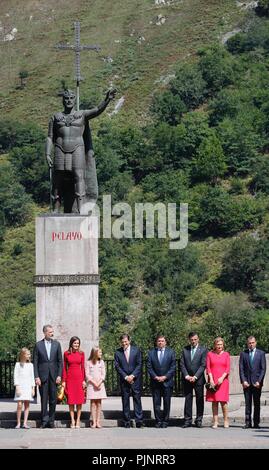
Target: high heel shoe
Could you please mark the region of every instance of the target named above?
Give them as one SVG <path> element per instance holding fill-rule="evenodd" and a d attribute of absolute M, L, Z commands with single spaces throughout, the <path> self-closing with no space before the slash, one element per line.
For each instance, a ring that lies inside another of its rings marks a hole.
<path fill-rule="evenodd" d="M 102 428 L 102 425 L 99 423 L 97 423 L 96 426 L 96 428 Z"/>
<path fill-rule="evenodd" d="M 71 423 L 70 428 L 74 429 L 75 427 L 75 423 Z"/>
<path fill-rule="evenodd" d="M 229 422 L 228 421 L 224 421 L 224 428 L 229 428 Z"/>

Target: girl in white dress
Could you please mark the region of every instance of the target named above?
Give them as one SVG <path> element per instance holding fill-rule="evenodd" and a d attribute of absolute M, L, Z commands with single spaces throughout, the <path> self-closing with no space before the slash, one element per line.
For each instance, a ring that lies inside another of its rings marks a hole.
<path fill-rule="evenodd" d="M 14 371 L 14 377 L 15 395 L 14 400 L 17 401 L 17 422 L 16 429 L 19 429 L 21 425 L 21 420 L 22 406 L 24 402 L 24 416 L 23 429 L 30 429 L 27 423 L 29 412 L 29 402 L 32 401 L 35 394 L 35 383 L 33 365 L 30 361 L 31 355 L 30 351 L 26 348 L 22 348 L 19 354 L 19 362 L 16 363 Z"/>
<path fill-rule="evenodd" d="M 101 414 L 101 407 L 102 399 L 107 398 L 105 387 L 104 383 L 106 374 L 104 361 L 102 359 L 102 349 L 96 347 L 91 350 L 90 356 L 86 364 L 86 378 L 88 383 L 87 394 L 87 398 L 91 403 L 90 409 L 92 420 L 91 428 L 101 428 L 100 418 Z"/>

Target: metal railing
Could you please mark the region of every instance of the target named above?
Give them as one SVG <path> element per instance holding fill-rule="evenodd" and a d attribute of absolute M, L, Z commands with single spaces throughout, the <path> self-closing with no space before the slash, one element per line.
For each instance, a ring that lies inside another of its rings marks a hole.
<path fill-rule="evenodd" d="M 13 374 L 16 361 L 0 361 L 0 398 L 13 398 L 14 396 Z M 104 360 L 106 367 L 106 379 L 105 383 L 106 391 L 108 396 L 117 396 L 121 395 L 119 378 L 114 366 L 114 360 L 110 359 L 111 360 Z M 146 360 L 143 360 L 142 365 L 142 396 L 151 396 L 150 383 L 150 379 L 148 373 L 147 374 Z M 179 358 L 177 362 L 176 372 L 174 382 L 173 396 L 182 396 L 181 377 L 180 369 L 179 364 Z"/>

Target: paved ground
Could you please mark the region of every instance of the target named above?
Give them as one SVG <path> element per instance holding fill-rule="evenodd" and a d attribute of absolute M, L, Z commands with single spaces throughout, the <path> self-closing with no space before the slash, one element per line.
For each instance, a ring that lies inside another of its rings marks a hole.
<path fill-rule="evenodd" d="M 56 429 L 32 429 L 28 430 L 0 429 L 0 449 L 101 449 L 162 449 L 166 450 L 173 449 L 269 449 L 269 424 L 258 430 L 244 430 L 240 425 L 234 425 L 228 429 L 220 428 L 216 430 L 206 427 L 201 429 L 193 428 L 184 429 L 177 427 L 170 427 L 164 430 L 152 428 L 136 429 L 112 428 L 104 428 L 96 430 L 88 428 L 77 430 L 66 429 L 62 428 Z"/>
<path fill-rule="evenodd" d="M 48 429 L 33 428 L 28 430 L 0 429 L 0 449 L 97 449 L 160 449 L 164 450 L 175 449 L 269 449 L 269 405 L 268 393 L 262 396 L 261 419 L 261 430 L 251 429 L 245 430 L 241 428 L 244 421 L 244 407 L 241 406 L 243 398 L 239 396 L 232 397 L 229 406 L 230 428 L 225 430 L 222 426 L 215 430 L 210 427 L 211 419 L 211 406 L 207 403 L 205 407 L 204 425 L 203 429 L 191 428 L 183 429 L 178 426 L 171 426 L 166 429 L 157 429 L 153 427 L 125 429 L 120 427 L 111 426 L 110 420 L 103 420 L 104 427 L 100 429 L 83 428 L 79 429 L 62 428 Z M 117 414 L 121 409 L 121 401 L 119 397 L 112 397 L 104 402 L 104 412 Z M 182 418 L 184 398 L 173 398 L 171 412 L 172 418 Z M 0 413 L 15 411 L 17 405 L 12 401 L 0 401 Z M 149 415 L 152 411 L 152 398 L 143 398 L 143 407 Z M 32 403 L 31 410 L 40 410 L 40 405 Z M 57 406 L 58 411 L 64 410 L 68 407 Z M 88 404 L 83 408 L 88 411 Z"/>

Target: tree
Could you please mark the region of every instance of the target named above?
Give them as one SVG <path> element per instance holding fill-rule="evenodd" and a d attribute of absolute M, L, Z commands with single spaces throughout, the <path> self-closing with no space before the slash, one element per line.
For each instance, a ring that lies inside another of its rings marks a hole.
<path fill-rule="evenodd" d="M 5 225 L 20 225 L 25 223 L 29 218 L 31 211 L 31 199 L 29 195 L 25 193 L 23 186 L 17 181 L 16 175 L 11 166 L 10 162 L 1 162 L 0 167 L 0 178 L 1 182 L 0 193 L 0 205 L 3 215 L 4 215 Z"/>
<path fill-rule="evenodd" d="M 257 285 L 256 283 L 267 279 L 269 272 L 269 240 L 257 240 L 250 236 L 245 236 L 233 242 L 224 257 L 222 272 L 218 282 L 220 286 L 232 291 L 242 290 L 243 291 L 253 291 Z"/>
<path fill-rule="evenodd" d="M 233 58 L 227 52 L 223 46 L 217 45 L 212 46 L 212 47 L 199 51 L 200 58 L 199 63 L 199 67 L 201 71 L 202 76 L 206 83 L 207 92 L 210 96 L 220 89 L 233 83 L 235 78 L 235 75 L 233 67 Z"/>
<path fill-rule="evenodd" d="M 183 113 L 187 110 L 186 106 L 180 96 L 177 95 L 168 90 L 167 90 L 157 95 L 156 94 L 152 102 L 151 111 L 159 122 L 165 122 L 171 125 L 177 125 L 180 121 Z"/>
<path fill-rule="evenodd" d="M 222 146 L 215 132 L 212 132 L 212 134 L 204 140 L 202 142 L 198 148 L 197 153 L 192 162 L 192 179 L 200 181 L 208 181 L 215 184 L 219 178 L 221 178 L 225 173 L 227 169 L 226 161 L 225 156 L 223 152 Z"/>
<path fill-rule="evenodd" d="M 44 157 L 44 145 L 39 143 L 35 145 L 31 145 L 13 148 L 10 154 L 10 160 L 20 182 L 24 187 L 27 193 L 31 194 L 37 203 L 49 203 L 50 186 L 48 166 Z"/>
<path fill-rule="evenodd" d="M 190 64 L 186 63 L 177 67 L 175 80 L 174 78 L 170 84 L 170 88 L 173 95 L 180 98 L 187 108 L 189 110 L 197 108 L 205 99 L 206 94 L 206 90 L 207 84 L 203 77 L 199 64 Z"/>

